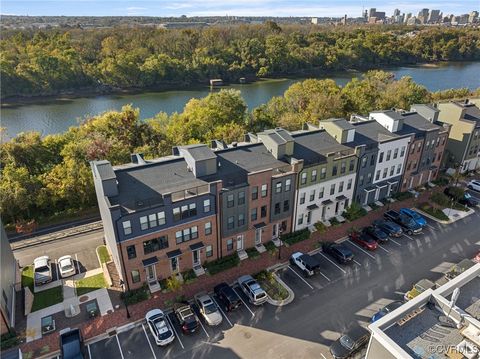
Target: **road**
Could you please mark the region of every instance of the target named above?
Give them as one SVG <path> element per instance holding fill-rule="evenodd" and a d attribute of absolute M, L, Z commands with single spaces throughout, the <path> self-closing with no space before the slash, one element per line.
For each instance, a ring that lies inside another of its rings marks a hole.
<path fill-rule="evenodd" d="M 436 281 L 452 265 L 465 258 L 472 258 L 480 249 L 480 237 L 478 227 L 480 217 L 478 209 L 473 215 L 447 226 L 441 225 L 429 220 L 423 234 L 414 237 L 404 236 L 384 245 L 375 252 L 366 252 L 350 242 L 344 242 L 354 251 L 356 263 L 350 266 L 339 266 L 321 253 L 315 255 L 321 262 L 321 274 L 305 279 L 293 268 L 287 267 L 277 272 L 295 293 L 294 302 L 280 308 L 267 304 L 261 307 L 254 307 L 247 303 L 236 312 L 225 314 L 223 324 L 217 328 L 210 328 L 205 325 L 198 333 L 188 336 L 182 334 L 174 319 L 170 316 L 178 335 L 174 343 L 166 348 L 157 348 L 147 328 L 139 326 L 88 346 L 91 359 L 112 356 L 127 358 L 158 358 L 162 357 L 177 358 L 289 358 L 293 357 L 312 358 L 330 358 L 328 347 L 347 328 L 354 323 L 367 325 L 372 315 L 380 308 L 394 300 L 401 300 L 405 291 L 409 290 L 416 281 L 426 278 Z"/>

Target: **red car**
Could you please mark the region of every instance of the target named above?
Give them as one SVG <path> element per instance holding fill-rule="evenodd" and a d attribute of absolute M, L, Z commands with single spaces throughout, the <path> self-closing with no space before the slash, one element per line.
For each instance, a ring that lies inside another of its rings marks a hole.
<path fill-rule="evenodd" d="M 371 237 L 363 233 L 355 231 L 350 234 L 349 237 L 351 241 L 368 250 L 373 251 L 377 249 L 378 247 L 378 243 Z"/>

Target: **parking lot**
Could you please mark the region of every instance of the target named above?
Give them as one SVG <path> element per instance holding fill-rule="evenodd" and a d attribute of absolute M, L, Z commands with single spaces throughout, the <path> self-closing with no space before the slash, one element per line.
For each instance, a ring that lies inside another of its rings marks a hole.
<path fill-rule="evenodd" d="M 223 322 L 217 327 L 210 327 L 203 321 L 197 332 L 191 335 L 183 335 L 173 313 L 169 313 L 168 317 L 176 333 L 176 340 L 165 348 L 157 347 L 145 322 L 111 335 L 107 338 L 87 345 L 90 359 L 107 357 L 132 358 L 208 358 L 213 356 L 223 358 L 282 358 L 295 357 L 330 358 L 328 347 L 353 323 L 367 325 L 372 315 L 382 307 L 395 300 L 400 300 L 405 292 L 417 281 L 424 277 L 435 281 L 442 276 L 441 270 L 467 257 L 472 257 L 480 248 L 477 225 L 480 216 L 478 212 L 448 226 L 441 225 L 430 220 L 420 235 L 403 235 L 380 246 L 375 252 L 367 251 L 346 238 L 340 239 L 354 254 L 354 262 L 348 265 L 341 265 L 320 250 L 312 252 L 320 263 L 320 271 L 308 279 L 294 266 L 290 264 L 278 270 L 277 274 L 294 291 L 295 297 L 292 303 L 282 307 L 277 307 L 267 303 L 260 307 L 252 306 L 240 290 L 235 288 L 244 303 L 236 311 L 228 313 L 222 308 Z"/>

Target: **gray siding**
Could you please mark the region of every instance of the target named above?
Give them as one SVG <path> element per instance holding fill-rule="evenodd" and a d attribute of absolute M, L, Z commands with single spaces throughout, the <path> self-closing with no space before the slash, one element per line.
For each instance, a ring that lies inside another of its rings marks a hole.
<path fill-rule="evenodd" d="M 376 159 L 378 155 L 378 149 L 375 145 L 371 145 L 366 147 L 361 147 L 359 157 L 357 168 L 356 185 L 355 183 L 354 201 L 360 204 L 365 203 L 365 199 L 368 194 L 364 189 L 368 187 L 372 187 L 372 182 L 368 183 L 368 174 L 370 173 L 371 177 L 371 181 L 373 181 L 375 174 Z M 362 167 L 362 160 L 365 156 L 367 159 L 366 167 Z M 373 155 L 375 158 L 372 165 L 371 158 Z M 375 192 L 371 192 L 369 196 L 374 196 Z M 361 178 L 363 175 L 363 183 L 361 183 Z M 367 204 L 371 202 L 370 200 L 367 200 Z"/>
<path fill-rule="evenodd" d="M 248 229 L 249 217 L 249 210 L 248 206 L 249 198 L 249 186 L 243 186 L 241 187 L 235 188 L 225 191 L 220 194 L 221 212 L 221 221 L 222 237 L 230 236 L 240 232 L 246 231 Z M 238 205 L 238 194 L 243 191 L 245 195 L 245 200 L 243 205 Z M 227 201 L 229 195 L 233 195 L 234 203 L 232 207 L 228 207 L 228 199 Z M 234 216 L 233 228 L 229 229 L 228 226 L 228 218 Z M 239 214 L 244 214 L 244 224 L 239 226 L 238 224 Z"/>
<path fill-rule="evenodd" d="M 419 162 L 418 172 L 425 171 L 423 170 L 428 170 L 431 166 L 434 159 L 436 146 L 431 146 L 431 142 L 434 141 L 435 144 L 438 137 L 438 135 L 439 131 L 431 131 L 425 133 L 425 138 L 423 148 L 422 155 Z M 427 141 L 429 144 L 428 148 L 426 148 Z M 427 159 L 429 159 L 429 163 L 427 163 Z"/>
<path fill-rule="evenodd" d="M 285 176 L 278 178 L 272 178 L 271 191 L 270 218 L 271 222 L 283 219 L 288 218 L 293 215 L 293 211 L 295 204 L 295 174 Z M 285 190 L 285 183 L 287 179 L 291 179 L 291 188 L 287 193 Z M 279 193 L 276 192 L 276 185 L 278 182 L 282 182 L 282 191 Z M 280 202 L 280 213 L 275 215 L 275 204 Z M 289 200 L 289 210 L 284 212 L 284 201 Z"/>
<path fill-rule="evenodd" d="M 1 240 L 1 269 L 0 274 L 2 294 L 0 299 L 1 309 L 9 323 L 9 325 L 13 326 L 14 310 L 14 299 L 16 275 L 17 263 L 15 259 L 3 226 L 3 224 L 0 220 L 1 234 L 0 232 Z"/>

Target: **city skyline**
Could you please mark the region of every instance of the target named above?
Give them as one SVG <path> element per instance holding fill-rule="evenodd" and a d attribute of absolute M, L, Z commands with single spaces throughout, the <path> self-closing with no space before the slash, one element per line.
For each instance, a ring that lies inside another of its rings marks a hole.
<path fill-rule="evenodd" d="M 324 4 L 319 6 L 317 2 L 310 0 L 303 0 L 299 1 L 287 0 L 276 1 L 270 0 L 227 0 L 220 3 L 214 0 L 192 0 L 188 2 L 172 1 L 133 1 L 129 0 L 117 1 L 100 1 L 82 0 L 60 1 L 19 1 L 2 1 L 1 8 L 2 15 L 59 16 L 142 16 L 174 17 L 184 15 L 191 16 L 232 16 L 315 17 L 340 17 L 346 15 L 350 17 L 361 17 L 362 11 L 372 8 L 385 12 L 387 16 L 391 16 L 396 8 L 403 13 L 410 13 L 415 14 L 423 8 L 438 9 L 444 14 L 464 14 L 478 9 L 478 0 L 467 0 L 460 3 L 442 0 L 416 2 L 409 0 L 401 2 L 380 2 L 372 1 L 356 2 L 349 0 L 336 1 L 334 5 Z"/>

